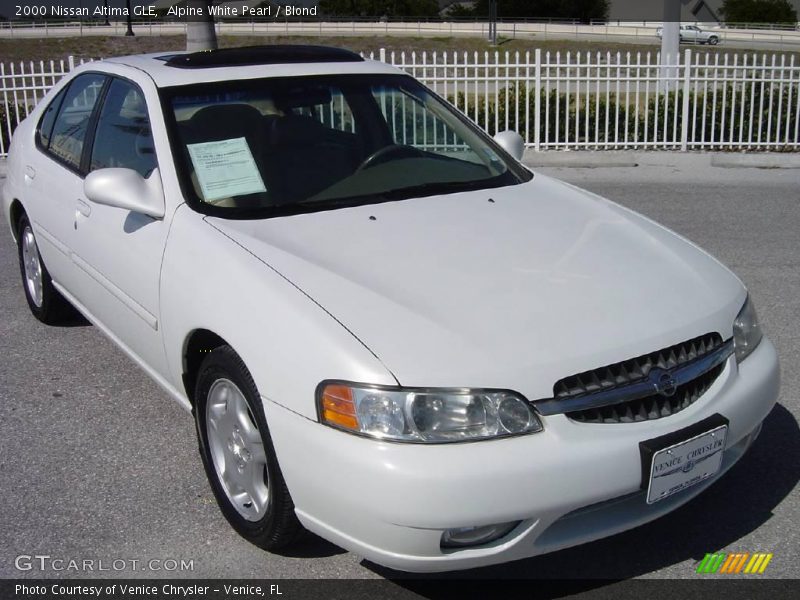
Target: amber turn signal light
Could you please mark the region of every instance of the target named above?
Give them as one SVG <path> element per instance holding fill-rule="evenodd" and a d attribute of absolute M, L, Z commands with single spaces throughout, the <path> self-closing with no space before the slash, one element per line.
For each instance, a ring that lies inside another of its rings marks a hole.
<path fill-rule="evenodd" d="M 352 391 L 349 387 L 338 384 L 328 384 L 323 390 L 321 396 L 321 417 L 323 421 L 331 425 L 357 431 L 359 430 L 359 426 L 356 416 L 356 410 L 354 401 Z"/>

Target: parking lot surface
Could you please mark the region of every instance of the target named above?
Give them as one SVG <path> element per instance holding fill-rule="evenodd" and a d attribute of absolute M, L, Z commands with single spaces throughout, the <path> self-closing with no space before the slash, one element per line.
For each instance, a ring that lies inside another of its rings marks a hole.
<path fill-rule="evenodd" d="M 393 577 L 397 575 L 312 536 L 293 552 L 282 555 L 264 553 L 237 536 L 218 511 L 198 458 L 193 421 L 95 328 L 82 321 L 51 329 L 30 316 L 20 287 L 16 251 L 4 221 L 0 230 L 0 510 L 0 577 L 153 577 L 364 578 Z M 783 375 L 782 394 L 750 453 L 714 486 L 678 511 L 646 526 L 591 544 L 532 559 L 448 576 L 494 578 L 694 578 L 696 563 L 709 551 L 775 553 L 766 575 L 791 579 L 800 577 L 800 495 L 796 486 L 800 477 L 800 327 L 800 169 L 717 168 L 693 155 L 664 154 L 619 164 L 639 163 L 639 167 L 575 168 L 551 166 L 541 169 L 641 212 L 694 241 L 732 268 L 749 287 L 766 332 L 779 350 Z M 77 572 L 33 569 L 22 572 L 15 567 L 16 556 L 37 554 L 66 559 L 191 561 L 192 570 Z"/>

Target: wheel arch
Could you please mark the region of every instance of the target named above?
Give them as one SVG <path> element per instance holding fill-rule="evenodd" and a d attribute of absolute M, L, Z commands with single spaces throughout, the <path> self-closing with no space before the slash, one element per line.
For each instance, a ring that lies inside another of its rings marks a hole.
<path fill-rule="evenodd" d="M 9 221 L 14 239 L 16 241 L 18 240 L 19 234 L 18 228 L 20 219 L 26 212 L 21 202 L 16 198 L 12 200 L 9 209 Z"/>
<path fill-rule="evenodd" d="M 182 376 L 185 393 L 191 404 L 194 408 L 195 402 L 194 394 L 197 377 L 203 360 L 208 353 L 221 346 L 229 345 L 225 339 L 211 330 L 199 328 L 192 331 L 186 337 L 182 353 L 183 360 L 182 371 Z"/>

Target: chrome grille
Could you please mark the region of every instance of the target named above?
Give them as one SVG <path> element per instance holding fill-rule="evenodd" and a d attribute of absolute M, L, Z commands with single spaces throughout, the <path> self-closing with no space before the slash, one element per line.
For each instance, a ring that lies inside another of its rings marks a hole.
<path fill-rule="evenodd" d="M 565 414 L 573 420 L 589 423 L 624 423 L 651 420 L 669 416 L 691 405 L 705 393 L 723 370 L 725 361 L 733 350 L 732 339 L 724 342 L 718 333 L 710 333 L 658 351 L 561 379 L 554 386 L 554 397 L 533 402 L 540 414 Z"/>
<path fill-rule="evenodd" d="M 722 371 L 724 364 L 719 364 L 687 384 L 678 387 L 674 396 L 664 397 L 659 394 L 652 394 L 642 398 L 604 407 L 568 412 L 564 414 L 576 421 L 588 423 L 626 423 L 658 419 L 672 415 L 690 406 L 704 394 Z"/>

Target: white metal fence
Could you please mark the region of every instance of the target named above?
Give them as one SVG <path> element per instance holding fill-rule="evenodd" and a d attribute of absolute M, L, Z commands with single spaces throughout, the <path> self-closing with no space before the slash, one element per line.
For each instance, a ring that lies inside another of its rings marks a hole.
<path fill-rule="evenodd" d="M 491 134 L 507 129 L 519 130 L 528 146 L 536 150 L 593 149 L 736 150 L 800 151 L 800 63 L 794 56 L 759 54 L 722 55 L 687 51 L 662 65 L 658 53 L 546 53 L 539 50 L 528 53 L 389 53 L 383 51 L 369 56 L 395 65 L 417 77 Z M 65 61 L 0 64 L 0 157 L 7 151 L 11 131 L 53 84 L 77 63 L 71 58 Z"/>

